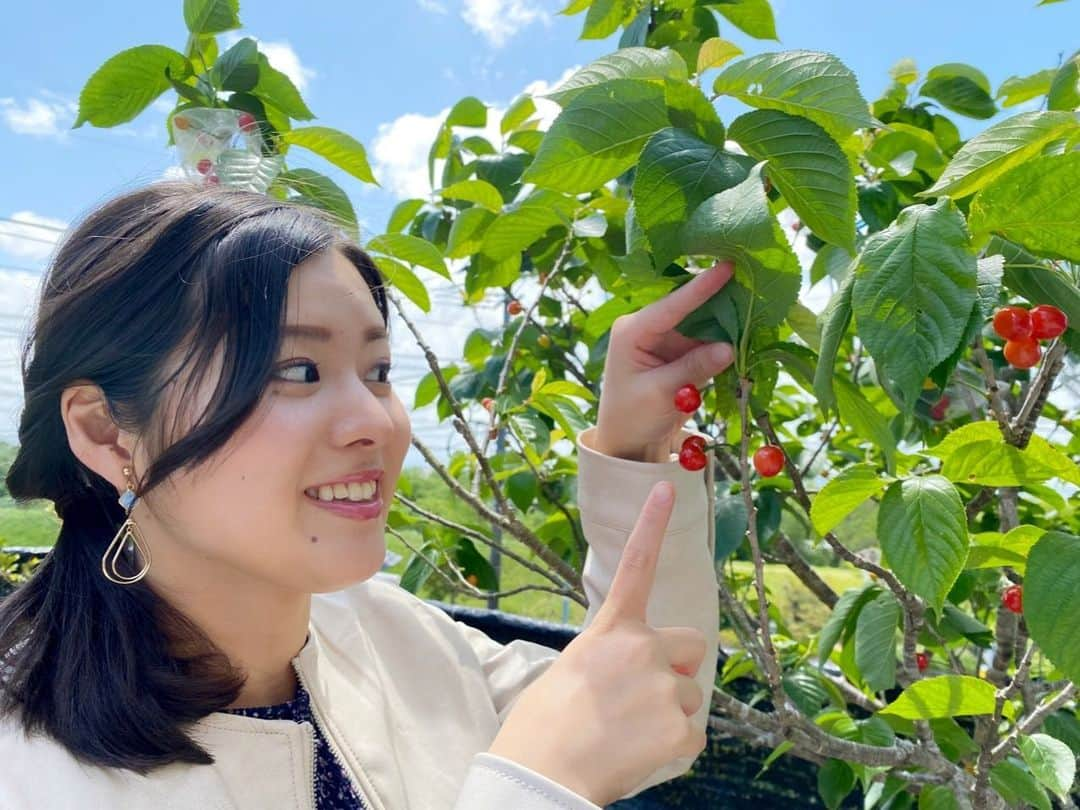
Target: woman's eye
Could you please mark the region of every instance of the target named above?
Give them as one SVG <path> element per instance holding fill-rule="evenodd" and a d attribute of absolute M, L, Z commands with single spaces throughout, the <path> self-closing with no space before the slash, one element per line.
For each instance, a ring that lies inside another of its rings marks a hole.
<path fill-rule="evenodd" d="M 300 383 L 310 383 L 319 382 L 320 378 L 317 364 L 307 361 L 305 362 L 298 362 L 278 368 L 274 373 L 275 377 L 284 381 Z M 385 384 L 389 383 L 389 377 L 391 365 L 389 362 L 380 362 L 370 369 L 364 381 Z"/>
<path fill-rule="evenodd" d="M 390 362 L 381 362 L 374 366 L 365 379 L 365 381 L 383 383 L 389 383 L 389 378 L 391 366 Z"/>
<path fill-rule="evenodd" d="M 275 376 L 280 379 L 291 382 L 306 383 L 310 383 L 319 381 L 318 367 L 315 363 L 309 362 L 301 362 L 280 368 L 275 371 Z M 300 372 L 290 377 L 284 376 L 290 372 Z"/>

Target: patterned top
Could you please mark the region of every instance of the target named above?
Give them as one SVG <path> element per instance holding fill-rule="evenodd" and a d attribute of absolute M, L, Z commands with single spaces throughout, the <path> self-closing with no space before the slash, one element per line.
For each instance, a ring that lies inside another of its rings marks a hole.
<path fill-rule="evenodd" d="M 315 810 L 366 810 L 366 806 L 356 794 L 346 773 L 328 745 L 312 715 L 309 696 L 302 685 L 298 683 L 296 696 L 290 701 L 270 706 L 230 709 L 226 709 L 228 713 L 260 719 L 279 720 L 291 720 L 298 723 L 309 722 L 314 728 L 316 751 L 314 767 L 315 773 Z"/>

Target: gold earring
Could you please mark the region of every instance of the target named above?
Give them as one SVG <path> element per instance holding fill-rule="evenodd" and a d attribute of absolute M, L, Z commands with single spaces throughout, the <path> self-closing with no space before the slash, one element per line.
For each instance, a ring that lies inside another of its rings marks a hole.
<path fill-rule="evenodd" d="M 124 467 L 123 472 L 127 480 L 125 492 L 119 497 L 119 503 L 124 507 L 127 518 L 107 548 L 102 558 L 102 572 L 107 579 L 119 585 L 128 585 L 140 581 L 149 570 L 151 563 L 150 549 L 143 538 L 138 526 L 131 516 L 131 512 L 138 499 L 131 481 L 131 468 Z M 136 548 L 143 563 L 142 567 L 134 576 L 121 573 L 118 566 L 121 555 L 132 548 Z"/>

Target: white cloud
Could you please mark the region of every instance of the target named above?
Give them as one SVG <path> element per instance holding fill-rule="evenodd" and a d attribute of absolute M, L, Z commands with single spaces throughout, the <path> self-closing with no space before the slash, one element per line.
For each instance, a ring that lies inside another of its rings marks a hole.
<path fill-rule="evenodd" d="M 317 71 L 304 65 L 295 51 L 289 43 L 284 41 L 278 42 L 262 41 L 255 37 L 249 37 L 258 43 L 259 50 L 266 55 L 272 66 L 287 75 L 302 93 L 307 89 L 311 80 L 317 77 Z M 241 39 L 246 37 L 234 31 L 223 35 L 223 49 L 230 47 Z"/>
<path fill-rule="evenodd" d="M 547 25 L 551 23 L 550 15 L 533 0 L 465 0 L 461 18 L 476 32 L 482 36 L 494 47 L 501 47 L 520 30 L 537 21 Z"/>
<path fill-rule="evenodd" d="M 421 9 L 434 13 L 444 15 L 448 13 L 448 10 L 444 4 L 438 0 L 416 0 Z"/>
<path fill-rule="evenodd" d="M 8 128 L 19 134 L 65 138 L 77 114 L 77 104 L 53 93 L 43 92 L 40 97 L 33 98 L 20 102 L 12 98 L 0 98 L 0 116 Z"/>
<path fill-rule="evenodd" d="M 30 211 L 19 211 L 6 218 L 14 221 L 0 221 L 0 252 L 11 256 L 34 261 L 43 261 L 49 257 L 68 226 L 65 222 L 36 214 Z"/>
<path fill-rule="evenodd" d="M 431 190 L 428 178 L 427 157 L 440 125 L 450 111 L 448 107 L 433 115 L 408 113 L 388 123 L 381 124 L 371 145 L 375 173 L 382 185 L 399 198 L 428 197 Z M 559 113 L 560 107 L 552 101 L 538 97 L 560 84 L 577 70 L 577 66 L 567 69 L 554 83 L 538 80 L 527 85 L 523 92 L 534 96 L 541 128 L 546 129 Z M 476 132 L 498 146 L 501 141 L 499 123 L 509 104 L 489 106 L 487 128 Z"/>

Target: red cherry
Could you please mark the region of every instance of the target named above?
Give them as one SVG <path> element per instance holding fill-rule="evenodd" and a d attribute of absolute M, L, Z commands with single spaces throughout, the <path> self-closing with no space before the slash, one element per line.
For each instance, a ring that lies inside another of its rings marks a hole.
<path fill-rule="evenodd" d="M 238 118 L 238 124 L 241 129 L 246 132 L 251 132 L 254 128 L 256 124 L 256 119 L 252 114 L 244 112 Z"/>
<path fill-rule="evenodd" d="M 753 457 L 753 464 L 758 473 L 764 477 L 774 477 L 783 469 L 785 457 L 783 451 L 779 447 L 771 445 L 765 445 L 757 450 Z"/>
<path fill-rule="evenodd" d="M 691 447 L 696 448 L 704 453 L 707 447 L 707 443 L 704 437 L 697 435 L 693 435 L 684 440 L 681 447 L 685 450 L 686 448 Z"/>
<path fill-rule="evenodd" d="M 199 173 L 205 175 L 209 174 L 213 166 L 212 161 L 204 158 L 198 162 L 196 167 Z"/>
<path fill-rule="evenodd" d="M 1030 314 L 1026 309 L 1016 306 L 1009 306 L 999 309 L 995 314 L 993 320 L 993 327 L 996 333 L 1005 340 L 1021 340 L 1029 338 L 1032 333 L 1032 324 Z"/>
<path fill-rule="evenodd" d="M 1004 607 L 1014 613 L 1018 614 L 1022 613 L 1023 608 L 1022 601 L 1022 586 L 1018 585 L 1011 585 L 1003 592 L 1001 600 Z"/>
<path fill-rule="evenodd" d="M 802 229 L 803 225 L 800 220 L 796 219 L 791 224 L 791 228 L 794 232 L 798 233 Z"/>
<path fill-rule="evenodd" d="M 940 400 L 932 406 L 930 413 L 932 418 L 936 421 L 943 421 L 945 418 L 947 409 L 950 403 L 950 399 L 946 396 L 942 396 Z"/>
<path fill-rule="evenodd" d="M 918 652 L 916 655 L 916 662 L 918 670 L 921 672 L 925 671 L 929 665 L 929 661 L 930 655 L 926 652 Z"/>
<path fill-rule="evenodd" d="M 514 300 L 508 303 L 507 310 L 510 316 L 516 316 L 520 314 L 523 310 L 522 304 L 518 300 Z"/>
<path fill-rule="evenodd" d="M 490 412 L 494 410 L 494 401 L 491 397 L 487 397 L 482 400 L 482 406 Z"/>
<path fill-rule="evenodd" d="M 1059 308 L 1049 305 L 1039 305 L 1030 310 L 1030 315 L 1032 326 L 1032 337 L 1038 339 L 1051 339 L 1056 338 L 1062 334 L 1068 326 L 1068 318 Z"/>
<path fill-rule="evenodd" d="M 1004 349 L 1004 355 L 1010 364 L 1019 369 L 1025 369 L 1033 367 L 1039 362 L 1042 353 L 1041 348 L 1037 340 L 1033 338 L 1029 338 L 1022 340 L 1010 340 L 1006 342 Z"/>
<path fill-rule="evenodd" d="M 678 389 L 674 396 L 674 404 L 677 409 L 684 413 L 694 413 L 701 405 L 702 399 L 699 390 L 692 384 L 686 384 Z"/>
<path fill-rule="evenodd" d="M 173 119 L 173 124 L 176 129 L 185 130 L 189 128 L 190 122 L 185 118 L 181 116 L 178 116 Z"/>
<path fill-rule="evenodd" d="M 707 458 L 705 453 L 698 447 L 684 445 L 680 451 L 678 459 L 681 466 L 690 471 L 698 471 L 704 468 L 707 463 Z"/>

